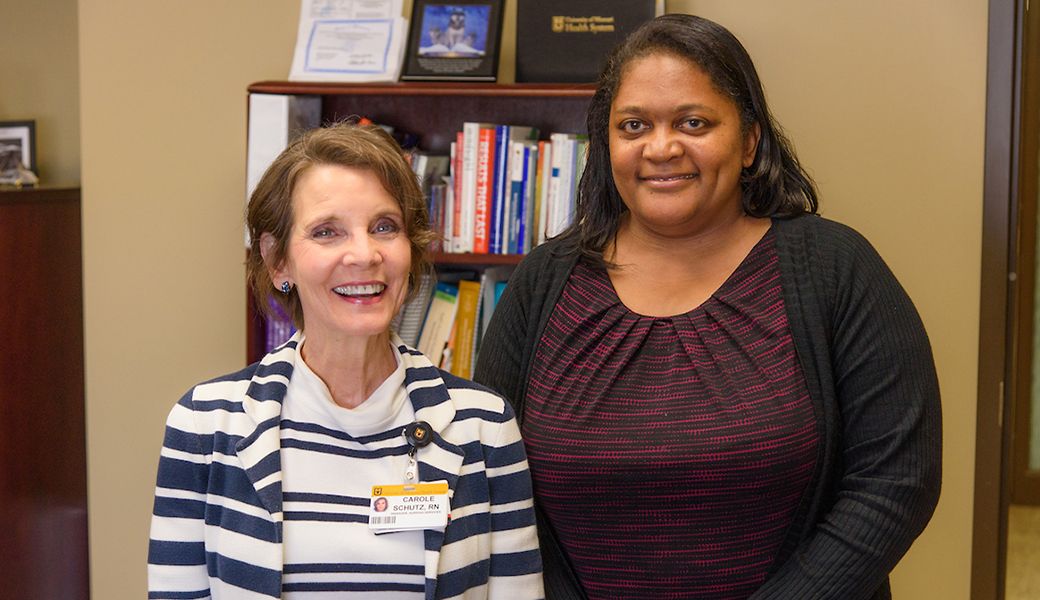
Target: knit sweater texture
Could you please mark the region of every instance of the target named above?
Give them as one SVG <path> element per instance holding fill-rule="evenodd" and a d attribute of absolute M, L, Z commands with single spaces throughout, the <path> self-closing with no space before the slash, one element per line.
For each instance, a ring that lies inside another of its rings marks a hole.
<path fill-rule="evenodd" d="M 941 407 L 933 357 L 923 324 L 910 299 L 871 244 L 850 227 L 813 215 L 773 220 L 786 311 L 798 358 L 814 405 L 821 441 L 814 474 L 766 582 L 751 596 L 751 600 L 880 600 L 891 598 L 888 574 L 928 523 L 939 496 L 941 477 Z M 483 340 L 474 379 L 503 394 L 514 406 L 521 424 L 531 361 L 550 315 L 578 258 L 573 239 L 559 238 L 535 248 L 513 274 Z M 539 536 L 543 556 L 547 600 L 586 598 L 548 524 L 539 512 Z"/>

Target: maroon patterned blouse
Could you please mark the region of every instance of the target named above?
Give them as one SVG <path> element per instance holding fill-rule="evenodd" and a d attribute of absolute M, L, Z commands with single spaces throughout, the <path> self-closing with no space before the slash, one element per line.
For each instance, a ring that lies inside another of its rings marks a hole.
<path fill-rule="evenodd" d="M 745 599 L 764 581 L 814 470 L 819 433 L 814 411 L 795 352 L 784 309 L 774 237 L 771 229 L 730 277 L 704 304 L 685 314 L 669 317 L 648 317 L 633 313 L 621 303 L 605 271 L 579 264 L 572 273 L 538 346 L 527 396 L 523 431 L 537 497 L 590 598 L 652 598 Z"/>

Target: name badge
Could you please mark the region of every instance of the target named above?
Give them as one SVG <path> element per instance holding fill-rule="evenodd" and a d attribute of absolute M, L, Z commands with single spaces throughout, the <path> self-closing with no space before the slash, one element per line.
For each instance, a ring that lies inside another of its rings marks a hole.
<path fill-rule="evenodd" d="M 449 517 L 450 503 L 448 497 L 449 486 L 445 480 L 437 482 L 399 485 L 377 485 L 372 487 L 369 518 L 369 527 L 376 534 L 403 531 L 446 527 Z"/>

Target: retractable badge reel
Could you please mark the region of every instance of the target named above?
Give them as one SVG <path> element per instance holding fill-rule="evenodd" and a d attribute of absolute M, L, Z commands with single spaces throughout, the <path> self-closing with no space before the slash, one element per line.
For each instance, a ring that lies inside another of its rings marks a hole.
<path fill-rule="evenodd" d="M 409 463 L 405 473 L 405 477 L 407 481 L 415 481 L 417 474 L 417 464 L 415 456 L 419 449 L 426 446 L 432 441 L 433 435 L 433 431 L 429 424 L 424 421 L 417 421 L 405 427 L 402 432 L 410 448 L 408 453 Z"/>
<path fill-rule="evenodd" d="M 410 447 L 408 453 L 409 463 L 405 474 L 406 482 L 402 485 L 394 484 L 373 486 L 369 512 L 369 528 L 377 534 L 446 527 L 450 517 L 450 490 L 447 480 L 423 483 L 417 483 L 417 466 L 416 455 L 418 450 L 430 444 L 434 436 L 434 429 L 425 421 L 416 421 L 403 428 L 402 433 Z"/>

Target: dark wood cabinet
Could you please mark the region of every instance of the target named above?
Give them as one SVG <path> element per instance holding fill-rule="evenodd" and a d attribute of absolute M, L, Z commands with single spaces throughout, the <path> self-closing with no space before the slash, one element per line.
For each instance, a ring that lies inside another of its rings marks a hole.
<path fill-rule="evenodd" d="M 88 598 L 87 517 L 80 192 L 75 188 L 0 190 L 0 282 L 3 288 L 0 312 L 0 521 L 4 533 L 0 537 L 0 597 L 39 600 L 76 600 Z"/>
<path fill-rule="evenodd" d="M 249 85 L 248 92 L 253 93 L 298 95 L 318 95 L 322 101 L 322 123 L 330 123 L 357 116 L 418 135 L 420 150 L 446 154 L 465 120 L 535 126 L 546 136 L 553 131 L 581 133 L 586 132 L 586 112 L 595 88 L 589 84 L 502 84 L 446 83 L 346 84 L 266 81 Z M 455 254 L 438 254 L 433 257 L 437 266 L 459 266 L 482 267 L 501 264 L 517 264 L 522 257 L 517 255 Z M 247 308 L 247 359 L 251 362 L 262 357 L 265 344 L 263 319 L 250 298 Z"/>

